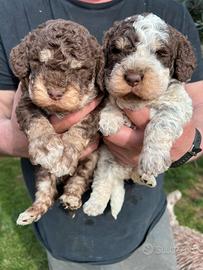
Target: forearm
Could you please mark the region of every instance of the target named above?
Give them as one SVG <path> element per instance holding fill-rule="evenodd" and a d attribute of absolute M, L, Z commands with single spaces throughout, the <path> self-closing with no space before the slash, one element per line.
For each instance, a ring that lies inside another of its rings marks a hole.
<path fill-rule="evenodd" d="M 9 156 L 26 157 L 27 155 L 27 143 L 24 134 L 23 135 L 20 131 L 18 132 L 16 131 L 13 126 L 10 119 L 0 119 L 0 155 L 3 156 Z"/>
<path fill-rule="evenodd" d="M 195 107 L 194 110 L 192 121 L 193 122 L 193 126 L 199 130 L 201 134 L 202 139 L 201 142 L 200 148 L 203 149 L 203 119 L 202 121 L 203 117 L 203 104 L 200 105 Z M 191 158 L 190 161 L 193 161 L 197 159 L 202 156 L 203 156 L 203 151 L 202 151 L 196 155 L 197 156 Z"/>
<path fill-rule="evenodd" d="M 13 149 L 13 137 L 12 132 L 13 132 L 11 124 L 11 121 L 8 119 L 1 119 L 0 122 L 0 155 L 12 155 Z"/>
<path fill-rule="evenodd" d="M 200 132 L 202 137 L 201 146 L 202 150 L 203 148 L 203 81 L 199 81 L 199 82 L 188 84 L 186 85 L 186 89 L 193 101 L 193 116 L 191 121 L 194 127 L 195 128 L 197 128 Z M 203 151 L 196 155 L 198 156 L 192 158 L 190 161 L 195 160 L 201 156 L 203 155 Z"/>
<path fill-rule="evenodd" d="M 8 120 L 0 120 L 0 155 L 11 155 L 11 144 L 12 138 L 11 133 L 12 135 L 10 121 Z"/>
<path fill-rule="evenodd" d="M 15 110 L 14 106 L 16 102 L 15 101 L 15 97 L 17 96 L 13 90 L 0 90 L 0 156 L 4 155 L 15 156 L 23 156 L 25 152 L 26 151 L 19 152 L 20 148 L 24 147 L 26 143 L 25 142 L 21 143 L 23 137 L 24 140 L 25 136 L 19 130 L 19 128 L 17 124 L 15 114 Z M 20 139 L 19 137 L 21 134 L 22 138 Z"/>

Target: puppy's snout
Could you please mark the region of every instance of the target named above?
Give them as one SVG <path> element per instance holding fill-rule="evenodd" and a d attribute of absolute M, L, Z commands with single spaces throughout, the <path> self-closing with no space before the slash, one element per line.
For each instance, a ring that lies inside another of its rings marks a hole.
<path fill-rule="evenodd" d="M 55 89 L 49 89 L 48 92 L 49 97 L 54 100 L 60 100 L 63 95 L 63 92 L 61 90 Z"/>
<path fill-rule="evenodd" d="M 133 87 L 134 86 L 135 86 L 142 80 L 143 76 L 139 74 L 135 73 L 137 72 L 131 71 L 127 71 L 124 76 L 124 78 L 128 84 L 129 85 Z"/>

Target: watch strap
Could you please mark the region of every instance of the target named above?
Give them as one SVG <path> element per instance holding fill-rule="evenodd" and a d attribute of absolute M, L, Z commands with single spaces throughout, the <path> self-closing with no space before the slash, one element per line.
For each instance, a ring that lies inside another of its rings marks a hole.
<path fill-rule="evenodd" d="M 195 137 L 192 145 L 191 150 L 190 150 L 186 153 L 179 159 L 176 161 L 172 163 L 170 167 L 173 168 L 180 166 L 187 162 L 188 160 L 194 156 L 195 156 L 200 152 L 203 150 L 200 148 L 201 142 L 201 134 L 199 130 L 197 129 L 195 129 Z"/>

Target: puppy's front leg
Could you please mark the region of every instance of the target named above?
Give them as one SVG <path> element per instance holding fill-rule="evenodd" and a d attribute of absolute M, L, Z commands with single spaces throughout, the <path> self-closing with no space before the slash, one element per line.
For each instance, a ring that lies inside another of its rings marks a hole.
<path fill-rule="evenodd" d="M 150 121 L 145 130 L 143 146 L 142 152 L 140 158 L 138 165 L 138 171 L 141 177 L 141 181 L 147 184 L 149 182 L 161 173 L 165 171 L 170 167 L 171 163 L 170 151 L 172 146 L 173 141 L 177 138 L 177 133 L 181 134 L 182 130 L 181 126 L 177 128 L 177 123 L 171 123 L 165 113 L 161 114 L 160 112 Z"/>
<path fill-rule="evenodd" d="M 143 148 L 139 161 L 138 170 L 140 174 L 143 181 L 147 180 L 151 181 L 152 178 L 165 171 L 170 167 L 172 161 L 170 155 L 171 148 L 176 139 L 178 139 L 182 134 L 184 125 L 191 119 L 192 115 L 192 103 L 190 98 L 184 88 L 182 84 L 177 81 L 173 81 L 170 85 L 165 95 L 152 105 L 154 109 L 151 109 L 151 120 L 147 126 L 145 130 Z"/>
<path fill-rule="evenodd" d="M 30 224 L 39 220 L 43 214 L 45 214 L 52 205 L 54 203 L 55 195 L 57 194 L 56 187 L 56 177 L 52 174 L 51 174 L 45 169 L 41 167 L 40 166 L 39 170 L 36 175 L 36 187 L 37 191 L 35 196 L 35 200 L 31 207 L 19 215 L 17 222 L 18 225 L 26 225 Z"/>
<path fill-rule="evenodd" d="M 78 164 L 79 159 L 82 153 L 85 149 L 91 140 L 93 138 L 94 138 L 98 130 L 98 118 L 99 116 L 97 111 L 94 111 L 87 116 L 80 122 L 72 126 L 68 131 L 61 135 L 62 141 L 63 141 L 64 149 L 63 155 L 60 161 L 57 165 L 49 171 L 59 177 L 63 176 L 64 175 L 73 175 L 75 171 Z"/>
<path fill-rule="evenodd" d="M 27 91 L 24 90 L 20 101 L 16 109 L 16 113 L 18 122 L 21 129 L 26 135 L 28 139 L 29 144 L 28 145 L 29 155 L 31 160 L 34 165 L 39 164 L 43 167 L 49 170 L 50 169 L 55 166 L 55 165 L 61 157 L 63 153 L 63 143 L 60 137 L 60 135 L 55 132 L 52 126 L 42 111 L 34 104 L 32 102 Z"/>
<path fill-rule="evenodd" d="M 103 135 L 106 136 L 114 134 L 116 134 L 119 130 L 125 123 L 125 118 L 121 110 L 115 105 L 108 101 L 105 107 L 101 110 L 100 115 L 99 128 Z"/>

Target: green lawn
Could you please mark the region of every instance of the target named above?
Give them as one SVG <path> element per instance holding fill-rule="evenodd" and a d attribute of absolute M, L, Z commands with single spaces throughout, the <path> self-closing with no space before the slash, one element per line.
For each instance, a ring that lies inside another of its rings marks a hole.
<path fill-rule="evenodd" d="M 23 227 L 16 226 L 15 222 L 19 213 L 27 207 L 30 203 L 29 197 L 24 186 L 21 173 L 19 167 L 19 159 L 4 158 L 0 160 L 0 270 L 47 270 L 47 265 L 46 256 L 42 248 L 35 238 L 31 226 Z M 176 212 L 181 223 L 197 229 L 203 233 L 203 159 L 202 159 L 195 163 L 187 165 L 181 168 L 170 170 L 167 174 L 165 187 L 168 192 L 178 189 L 183 193 L 183 197 L 176 207 Z"/>
<path fill-rule="evenodd" d="M 40 244 L 36 240 L 31 226 L 21 227 L 16 225 L 16 219 L 19 213 L 27 207 L 29 206 L 30 202 L 28 195 L 24 186 L 21 173 L 19 167 L 19 160 L 15 159 L 6 158 L 4 159 L 0 159 L 0 270 L 48 270 L 46 259 L 46 256 Z"/>
<path fill-rule="evenodd" d="M 166 176 L 165 187 L 167 192 L 170 192 L 178 188 L 182 193 L 183 197 L 179 202 L 176 207 L 175 211 L 178 217 L 179 222 L 183 225 L 186 225 L 190 227 L 198 230 L 203 233 L 203 157 L 197 161 L 183 166 L 179 168 L 169 170 Z"/>

